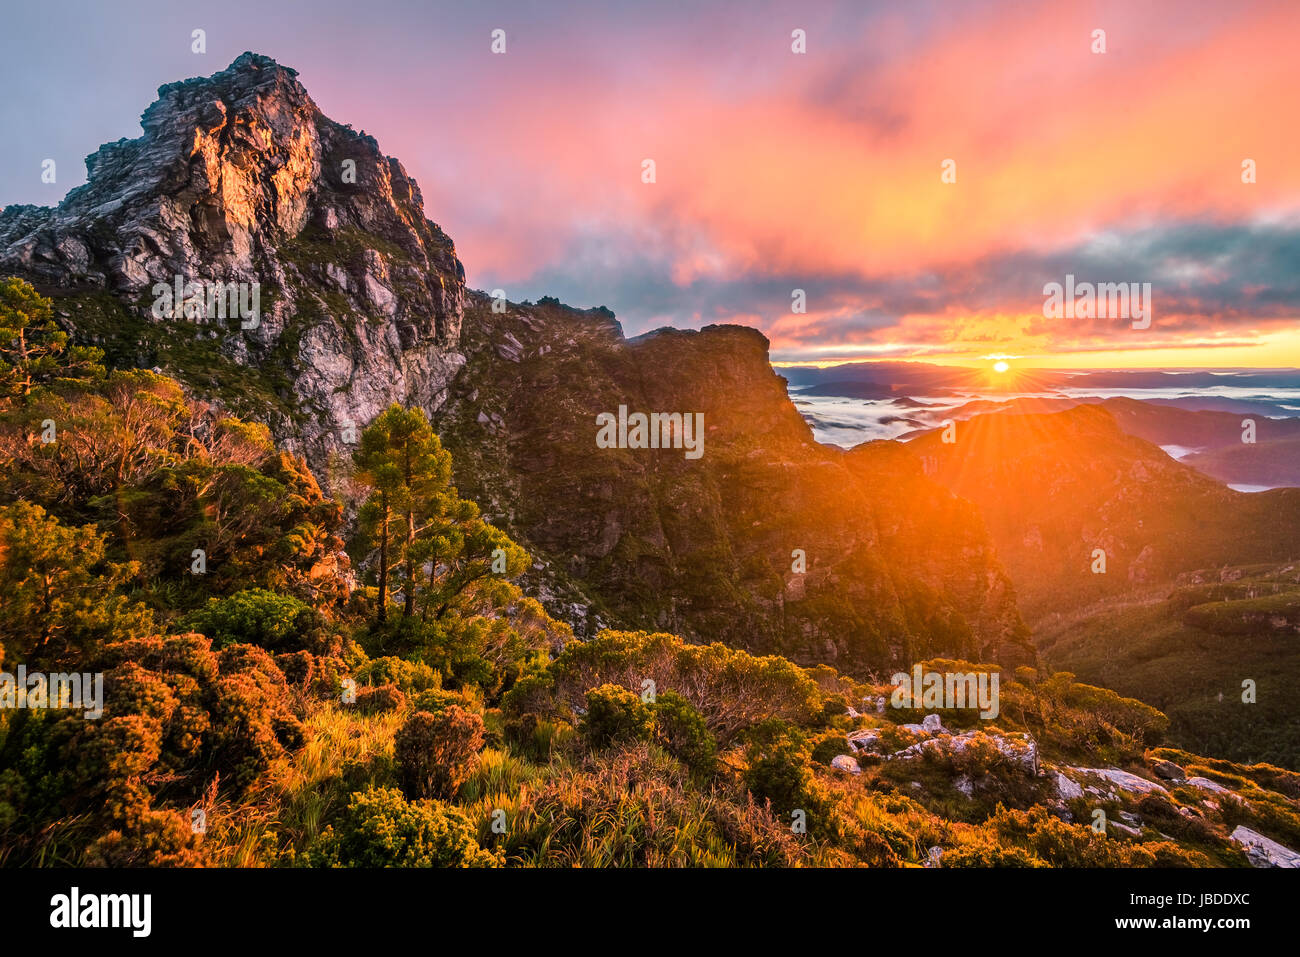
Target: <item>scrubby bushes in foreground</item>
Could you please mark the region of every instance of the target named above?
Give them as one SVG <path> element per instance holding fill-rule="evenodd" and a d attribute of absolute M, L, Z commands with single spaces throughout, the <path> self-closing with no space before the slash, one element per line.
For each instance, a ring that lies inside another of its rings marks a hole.
<path fill-rule="evenodd" d="M 413 866 L 1115 866 L 1246 864 L 1227 834 L 1242 823 L 1284 843 L 1300 844 L 1300 776 L 1264 765 L 1245 766 L 1156 749 L 1167 722 L 1160 712 L 1132 699 L 1028 668 L 1002 676 L 1001 714 L 992 724 L 943 710 L 944 725 L 981 728 L 963 751 L 926 750 L 911 761 L 864 754 L 858 773 L 829 763 L 848 749 L 849 732 L 872 729 L 889 755 L 912 744 L 920 711 L 856 709 L 882 689 L 835 673 L 660 633 L 608 631 L 582 643 L 512 582 L 529 557 L 450 486 L 451 461 L 418 413 L 388 410 L 356 462 L 367 491 L 362 534 L 350 543 L 363 585 L 358 589 L 341 546 L 343 506 L 325 496 L 301 460 L 275 450 L 267 431 L 190 402 L 176 383 L 144 372 L 104 372 L 91 353 L 68 350 L 29 289 L 6 283 L 3 320 L 40 322 L 46 351 L 38 363 L 0 361 L 0 662 L 104 671 L 107 695 L 101 720 L 62 710 L 0 711 L 0 864 Z M 1054 781 L 1011 763 L 993 742 L 1008 731 L 1031 734 L 1043 759 L 1134 767 L 1158 757 L 1239 793 L 1210 805 L 1194 783 L 1170 783 L 1165 796 L 1106 800 L 1107 810 L 1142 817 L 1136 837 L 1093 833 L 1083 799 L 1057 800 Z M 48 416 L 60 422 L 59 442 L 37 442 L 35 428 Z M 972 671 L 996 666 L 932 661 L 935 670 Z M 406 449 L 418 451 L 426 469 L 402 473 Z M 379 572 L 375 550 L 393 563 Z"/>

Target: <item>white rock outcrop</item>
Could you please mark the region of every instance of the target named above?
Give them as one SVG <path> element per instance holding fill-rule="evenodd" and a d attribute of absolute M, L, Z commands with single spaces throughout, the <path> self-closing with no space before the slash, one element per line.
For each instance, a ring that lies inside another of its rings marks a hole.
<path fill-rule="evenodd" d="M 1230 836 L 1232 840 L 1242 845 L 1252 865 L 1259 867 L 1300 868 L 1300 854 L 1244 826 L 1238 825 Z"/>
<path fill-rule="evenodd" d="M 1125 791 L 1147 794 L 1152 793 L 1169 794 L 1163 786 L 1134 774 L 1115 768 L 1091 768 L 1073 767 L 1072 770 L 1079 774 L 1099 777 Z"/>
<path fill-rule="evenodd" d="M 856 759 L 849 755 L 840 754 L 834 757 L 831 762 L 831 767 L 854 774 L 860 774 L 861 770 Z"/>

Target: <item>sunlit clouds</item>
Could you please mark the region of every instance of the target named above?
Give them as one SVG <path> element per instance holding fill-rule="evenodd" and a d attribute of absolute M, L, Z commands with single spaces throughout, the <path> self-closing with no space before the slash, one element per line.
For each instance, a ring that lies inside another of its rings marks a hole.
<path fill-rule="evenodd" d="M 1293 121 L 1300 78 L 1300 8 L 1292 2 L 987 4 L 692 4 L 691 27 L 652 9 L 593 4 L 524 13 L 490 4 L 443 9 L 412 3 L 408 22 L 366 22 L 366 42 L 342 63 L 319 40 L 345 19 L 340 3 L 321 4 L 317 16 L 259 25 L 256 37 L 214 38 L 211 57 L 179 68 L 212 73 L 250 45 L 297 69 L 325 113 L 366 129 L 420 181 L 428 214 L 454 238 L 471 284 L 520 300 L 552 295 L 578 306 L 607 305 L 633 335 L 663 324 L 750 323 L 768 334 L 777 361 L 915 357 L 980 365 L 992 351 L 1025 355 L 1022 365 L 1300 364 L 1300 184 L 1300 127 Z M 1044 320 L 1042 287 L 1068 273 L 1096 282 L 1151 282 L 1155 321 L 1144 331 L 1118 320 Z M 488 33 L 500 26 L 510 39 L 506 55 L 489 53 Z M 790 52 L 794 28 L 807 31 L 807 54 Z M 1106 53 L 1090 50 L 1092 30 L 1106 30 Z M 127 90 L 119 112 L 126 121 L 139 97 Z M 641 163 L 655 160 L 656 182 L 641 182 Z M 148 74 L 170 79 L 178 68 L 161 61 Z M 794 289 L 806 291 L 806 312 L 790 309 Z M 1248 158 L 1256 182 L 1242 182 Z M 955 182 L 940 180 L 947 159 Z"/>

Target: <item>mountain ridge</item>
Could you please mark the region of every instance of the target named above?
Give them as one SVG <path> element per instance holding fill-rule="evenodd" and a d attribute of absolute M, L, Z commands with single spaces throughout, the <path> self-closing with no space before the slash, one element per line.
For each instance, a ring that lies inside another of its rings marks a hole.
<path fill-rule="evenodd" d="M 498 313 L 488 297 L 471 292 L 465 329 L 466 368 L 433 420 L 458 463 L 458 479 L 509 531 L 561 564 L 565 573 L 588 583 L 598 604 L 624 621 L 811 663 L 824 662 L 860 675 L 944 650 L 1022 664 L 1032 659 L 1011 586 L 989 546 L 979 517 L 921 475 L 910 457 L 873 458 L 872 473 L 839 448 L 817 444 L 770 364 L 766 336 L 746 326 L 714 325 L 698 330 L 667 329 L 624 340 L 601 310 L 574 310 L 559 303 L 509 304 Z M 695 463 L 676 452 L 596 449 L 596 417 L 623 404 L 632 411 L 702 412 L 706 454 Z M 924 543 L 940 533 L 965 539 L 967 551 L 949 559 Z M 796 549 L 802 550 L 806 572 L 795 572 Z M 942 520 L 926 510 L 950 510 Z"/>
<path fill-rule="evenodd" d="M 939 653 L 1023 663 L 1032 659 L 1010 586 L 972 513 L 959 517 L 970 554 L 949 558 L 913 539 L 947 530 L 888 520 L 840 451 L 818 446 L 771 366 L 766 337 L 750 327 L 665 328 L 629 339 L 609 309 L 570 310 L 551 298 L 532 306 L 502 304 L 468 291 L 451 240 L 424 215 L 419 187 L 372 140 L 321 115 L 292 70 L 249 52 L 214 76 L 167 84 L 144 114 L 142 138 L 107 145 L 89 161 L 91 180 L 54 209 L 15 208 L 0 214 L 0 266 L 55 294 L 56 311 L 77 340 L 104 347 L 112 365 L 157 367 L 238 414 L 267 422 L 278 441 L 304 455 L 327 489 L 346 496 L 350 439 L 391 402 L 420 407 L 447 436 L 470 494 L 496 506 L 500 520 L 538 553 L 547 570 L 538 586 L 583 626 L 619 622 L 675 629 L 696 640 L 717 640 L 864 674 Z M 266 313 L 254 329 L 209 318 L 158 320 L 140 297 L 173 276 L 262 282 Z M 622 405 L 645 412 L 704 412 L 705 461 L 596 448 L 594 418 Z M 523 368 L 530 377 L 493 407 L 493 389 Z M 505 448 L 493 442 L 502 415 L 522 429 Z M 903 480 L 918 499 L 949 494 L 912 476 Z M 343 159 L 355 160 L 356 188 L 339 179 Z M 808 571 L 794 571 L 796 549 L 806 552 Z M 884 520 L 890 529 L 885 548 L 877 526 Z M 454 393 L 456 412 L 442 411 Z"/>
<path fill-rule="evenodd" d="M 1300 557 L 1300 540 L 1292 530 L 1300 516 L 1300 489 L 1283 488 L 1244 494 L 1170 457 L 1156 445 L 1123 430 L 1110 409 L 1102 405 L 1081 404 L 1059 412 L 1023 414 L 997 413 L 979 415 L 955 425 L 955 441 L 949 442 L 936 430 L 906 444 L 942 485 L 981 507 L 1000 555 L 1020 589 L 1021 604 L 1031 622 L 1045 611 L 1076 607 L 1132 587 L 1174 582 L 1178 574 L 1216 566 L 1290 561 Z M 1097 565 L 1097 550 L 1104 552 L 1104 565 Z"/>

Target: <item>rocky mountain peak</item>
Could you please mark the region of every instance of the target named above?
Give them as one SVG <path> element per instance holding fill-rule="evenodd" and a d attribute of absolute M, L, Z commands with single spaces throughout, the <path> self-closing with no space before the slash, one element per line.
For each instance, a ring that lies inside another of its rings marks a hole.
<path fill-rule="evenodd" d="M 142 137 L 107 144 L 87 159 L 88 180 L 56 207 L 11 206 L 0 213 L 0 270 L 27 278 L 55 296 L 107 291 L 136 319 L 168 327 L 138 336 L 136 364 L 165 366 L 209 397 L 220 397 L 222 383 L 193 383 L 192 368 L 169 367 L 166 339 L 202 339 L 216 352 L 203 363 L 217 370 L 229 363 L 290 379 L 291 387 L 277 390 L 286 407 L 268 416 L 280 438 L 304 451 L 317 467 L 345 443 L 339 438 L 393 401 L 435 408 L 462 358 L 456 353 L 464 307 L 464 270 L 446 233 L 425 217 L 420 189 L 397 160 L 382 154 L 375 139 L 323 116 L 292 70 L 258 54 L 245 53 L 220 73 L 165 85 L 142 116 Z M 257 292 L 257 316 L 157 315 L 158 288 L 240 283 Z M 65 311 L 81 338 L 96 341 L 120 338 L 123 317 L 86 316 L 73 301 Z"/>
<path fill-rule="evenodd" d="M 421 191 L 397 160 L 382 156 L 374 139 L 331 121 L 320 112 L 293 71 L 266 57 L 246 52 L 220 73 L 164 85 L 142 117 L 143 136 L 107 144 L 86 159 L 89 183 L 71 191 L 58 208 L 9 207 L 0 218 L 0 242 L 5 260 L 37 277 L 136 292 L 158 281 L 171 281 L 174 270 L 190 268 L 226 279 L 268 279 L 257 272 L 277 244 L 315 226 L 326 231 L 356 227 L 391 240 L 417 260 L 458 280 L 464 278 L 449 238 L 424 218 Z M 114 231 L 87 229 L 89 240 L 78 242 L 72 227 L 92 227 L 101 221 Z"/>

